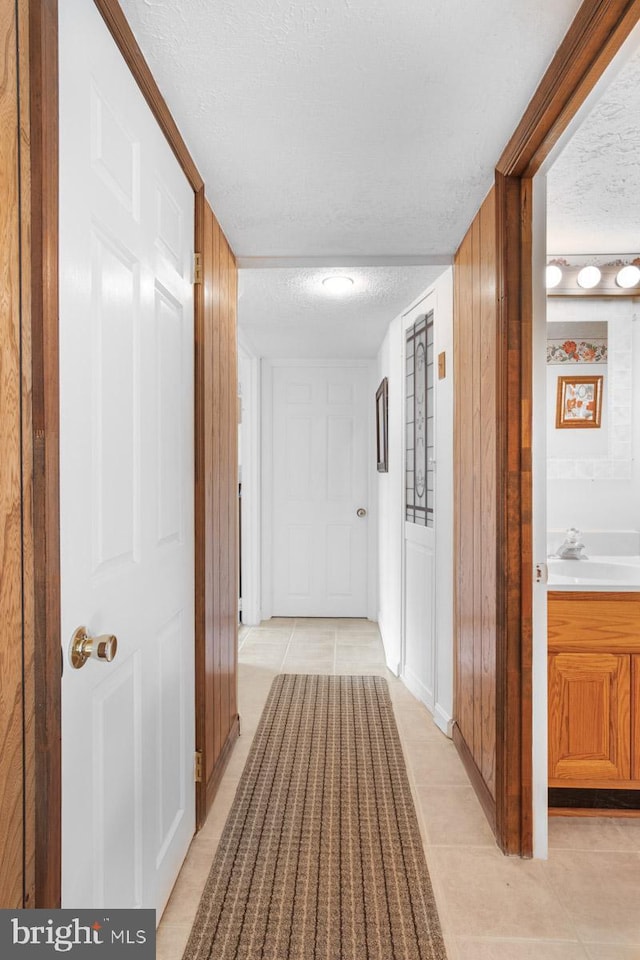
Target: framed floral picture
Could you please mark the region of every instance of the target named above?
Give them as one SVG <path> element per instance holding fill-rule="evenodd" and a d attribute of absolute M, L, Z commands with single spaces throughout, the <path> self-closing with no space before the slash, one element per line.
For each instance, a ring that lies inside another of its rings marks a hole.
<path fill-rule="evenodd" d="M 603 376 L 580 377 L 562 376 L 558 378 L 556 417 L 556 428 L 600 428 L 601 424 Z"/>

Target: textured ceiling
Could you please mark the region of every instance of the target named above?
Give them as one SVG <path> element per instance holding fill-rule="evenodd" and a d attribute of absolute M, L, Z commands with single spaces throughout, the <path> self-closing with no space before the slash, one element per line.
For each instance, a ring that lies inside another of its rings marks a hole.
<path fill-rule="evenodd" d="M 423 255 L 453 253 L 491 184 L 494 165 L 581 2 L 574 0 L 364 0 L 120 0 L 132 28 L 206 182 L 210 201 L 237 256 Z"/>
<path fill-rule="evenodd" d="M 239 321 L 260 355 L 288 357 L 373 356 L 387 326 L 444 268 L 397 266 L 413 256 L 433 262 L 454 252 L 491 185 L 494 166 L 581 2 L 574 0 L 360 0 L 121 0 L 125 13 L 207 185 L 208 197 L 238 258 L 319 258 L 320 263 L 372 258 L 396 266 L 345 268 L 360 284 L 344 301 L 328 299 L 317 285 L 328 270 L 258 269 L 240 272 Z"/>
<path fill-rule="evenodd" d="M 547 177 L 548 219 L 547 247 L 550 254 L 619 254 L 640 252 L 640 50 L 622 68 L 580 126 L 550 170 Z"/>
<path fill-rule="evenodd" d="M 239 271 L 239 323 L 251 345 L 260 356 L 287 358 L 315 357 L 320 358 L 362 358 L 374 356 L 391 320 L 408 306 L 442 272 L 443 267 L 412 267 L 395 268 L 319 269 L 252 269 Z M 327 275 L 349 275 L 355 282 L 349 297 L 340 298 L 328 296 L 321 282 Z"/>

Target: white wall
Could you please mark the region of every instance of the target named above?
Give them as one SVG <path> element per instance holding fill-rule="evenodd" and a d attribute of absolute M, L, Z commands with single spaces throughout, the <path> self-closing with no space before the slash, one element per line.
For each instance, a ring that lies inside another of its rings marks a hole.
<path fill-rule="evenodd" d="M 452 271 L 449 267 L 429 289 L 404 311 L 403 316 L 432 289 L 436 295 L 435 320 L 435 353 L 446 352 L 448 374 L 444 380 L 436 380 L 436 511 L 436 636 L 434 716 L 439 726 L 448 733 L 452 712 L 453 690 L 453 331 Z M 377 357 L 377 381 L 387 376 L 389 384 L 389 473 L 378 475 L 378 528 L 379 550 L 378 583 L 378 618 L 389 668 L 396 673 L 400 670 L 403 611 L 402 573 L 404 522 L 403 424 L 404 377 L 402 319 L 402 314 L 391 322 Z M 409 594 L 407 604 L 413 603 Z"/>
<path fill-rule="evenodd" d="M 389 429 L 388 436 L 388 472 L 378 474 L 378 621 L 389 669 L 397 675 L 400 671 L 402 623 L 402 547 L 404 488 L 404 480 L 402 468 L 402 409 L 404 385 L 402 365 L 403 346 L 401 317 L 397 316 L 391 323 L 377 357 L 378 384 L 386 375 L 388 380 Z"/>
<path fill-rule="evenodd" d="M 551 321 L 574 321 L 578 331 L 580 322 L 606 320 L 608 324 L 609 362 L 603 369 L 598 365 L 548 366 L 548 487 L 547 518 L 549 531 L 563 531 L 574 525 L 584 533 L 587 552 L 596 553 L 610 550 L 598 545 L 607 542 L 596 536 L 589 545 L 589 531 L 640 531 L 640 311 L 637 304 L 627 299 L 561 300 L 549 299 L 546 318 Z M 602 430 L 556 430 L 554 417 L 556 376 L 569 374 L 604 373 L 605 389 L 603 400 Z M 558 536 L 551 532 L 549 541 L 551 547 L 556 547 Z"/>
<path fill-rule="evenodd" d="M 260 448 L 260 362 L 249 343 L 240 334 L 238 348 L 238 375 L 242 409 L 242 423 L 239 429 L 239 464 L 242 487 L 241 559 L 242 569 L 242 622 L 246 625 L 257 625 L 261 619 L 261 539 Z"/>

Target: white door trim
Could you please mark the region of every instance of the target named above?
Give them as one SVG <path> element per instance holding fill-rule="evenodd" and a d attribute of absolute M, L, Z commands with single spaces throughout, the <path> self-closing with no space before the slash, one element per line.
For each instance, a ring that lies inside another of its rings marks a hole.
<path fill-rule="evenodd" d="M 242 426 L 241 431 L 242 492 L 241 503 L 242 525 L 241 536 L 242 618 L 243 624 L 255 625 L 261 621 L 261 500 L 260 487 L 261 475 L 260 452 L 260 360 L 239 331 L 238 338 L 238 358 L 243 360 L 247 376 L 241 383 Z"/>
<path fill-rule="evenodd" d="M 263 358 L 261 362 L 261 452 L 261 520 L 261 606 L 262 618 L 267 620 L 273 616 L 271 561 L 272 550 L 273 504 L 272 473 L 273 465 L 273 373 L 274 361 Z"/>

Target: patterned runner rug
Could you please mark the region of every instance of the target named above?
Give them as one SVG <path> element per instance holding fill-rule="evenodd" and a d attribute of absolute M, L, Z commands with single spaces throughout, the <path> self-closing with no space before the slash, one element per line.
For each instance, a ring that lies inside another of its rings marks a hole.
<path fill-rule="evenodd" d="M 447 960 L 442 935 L 386 681 L 378 677 L 280 675 L 275 679 L 203 894 L 183 960 Z"/>

